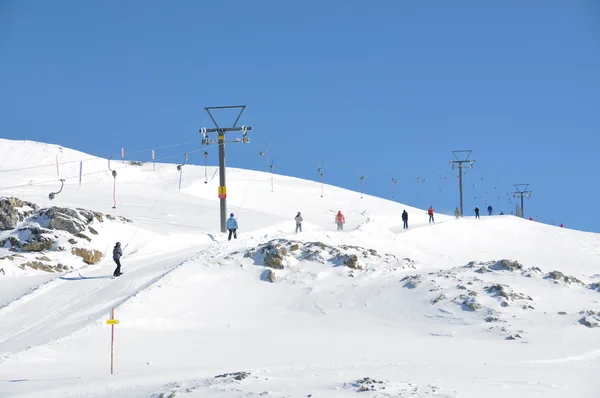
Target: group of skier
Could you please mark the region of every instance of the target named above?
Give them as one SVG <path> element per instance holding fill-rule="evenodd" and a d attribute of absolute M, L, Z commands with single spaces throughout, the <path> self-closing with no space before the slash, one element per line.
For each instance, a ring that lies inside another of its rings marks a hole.
<path fill-rule="evenodd" d="M 232 212 L 226 222 L 226 227 L 229 233 L 228 236 L 228 240 L 237 239 L 238 222 L 233 213 Z M 116 269 L 113 273 L 114 278 L 121 275 L 121 266 L 120 259 L 123 254 L 120 242 L 116 242 L 115 246 L 113 249 L 113 259 L 117 265 Z M 335 217 L 334 221 L 337 226 L 337 231 L 342 231 L 346 221 L 344 216 L 340 210 Z M 302 232 L 302 227 L 303 217 L 300 211 L 294 218 L 296 224 L 295 233 Z M 403 228 L 408 230 L 408 214 L 406 210 L 403 210 L 402 214 Z M 427 211 L 429 218 L 429 223 L 434 223 L 434 210 L 433 206 L 430 206 Z M 475 217 L 479 219 L 479 207 L 475 206 Z M 454 211 L 454 216 L 458 219 L 460 215 L 458 207 Z M 491 204 L 487 209 L 490 216 L 494 213 Z"/>
<path fill-rule="evenodd" d="M 343 226 L 345 223 L 345 217 L 340 210 L 338 212 L 335 217 L 334 221 L 337 226 L 337 231 L 343 230 Z M 295 219 L 296 224 L 296 226 L 295 233 L 302 232 L 302 226 L 303 218 L 301 214 L 301 212 L 298 212 L 294 219 Z"/>

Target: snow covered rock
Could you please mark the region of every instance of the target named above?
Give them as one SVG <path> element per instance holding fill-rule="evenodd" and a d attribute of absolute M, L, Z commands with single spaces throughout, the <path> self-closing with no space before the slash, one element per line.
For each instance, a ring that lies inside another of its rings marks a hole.
<path fill-rule="evenodd" d="M 38 210 L 38 205 L 12 197 L 8 198 L 4 197 L 0 199 L 0 230 L 8 230 L 16 228 L 19 222 L 30 216 L 33 212 Z"/>
<path fill-rule="evenodd" d="M 517 293 L 511 290 L 508 286 L 500 284 L 490 285 L 483 289 L 491 295 L 500 297 L 504 298 L 508 300 L 534 300 L 529 296 L 527 296 L 521 293 Z"/>
<path fill-rule="evenodd" d="M 415 288 L 420 285 L 423 281 L 423 276 L 419 274 L 415 275 L 410 275 L 405 277 L 400 281 L 406 281 L 403 287 L 412 288 L 410 289 Z"/>
<path fill-rule="evenodd" d="M 567 284 L 578 284 L 583 285 L 583 282 L 576 278 L 571 276 L 567 276 L 562 273 L 563 272 L 557 271 L 553 271 L 549 273 L 543 278 L 547 279 L 551 279 L 555 281 L 556 284 L 560 281 L 561 281 Z"/>
<path fill-rule="evenodd" d="M 265 270 L 261 276 L 261 280 L 267 281 L 272 283 L 275 282 L 276 278 L 276 275 L 274 271 L 270 269 L 266 270 Z"/>

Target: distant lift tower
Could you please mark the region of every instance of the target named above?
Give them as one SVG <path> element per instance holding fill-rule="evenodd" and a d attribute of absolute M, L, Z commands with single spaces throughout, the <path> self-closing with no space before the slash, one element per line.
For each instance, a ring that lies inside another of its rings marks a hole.
<path fill-rule="evenodd" d="M 219 165 L 220 185 L 218 189 L 218 196 L 220 199 L 220 220 L 221 232 L 227 232 L 226 225 L 227 214 L 226 195 L 226 179 L 225 156 L 225 133 L 230 132 L 242 132 L 242 139 L 237 138 L 230 143 L 241 143 L 246 144 L 250 142 L 250 138 L 247 137 L 248 132 L 252 131 L 252 127 L 244 125 L 237 128 L 237 124 L 246 107 L 245 105 L 231 106 L 207 107 L 203 108 L 206 110 L 215 126 L 215 128 L 201 128 L 200 132 L 203 136 L 202 145 L 208 145 L 216 142 L 208 138 L 208 133 L 218 133 L 219 159 Z M 222 110 L 225 109 L 240 109 L 239 113 L 232 127 L 220 127 L 211 113 L 212 110 Z"/>
<path fill-rule="evenodd" d="M 520 198 L 521 204 L 521 217 L 523 218 L 525 217 L 524 212 L 524 197 L 530 198 L 532 193 L 532 191 L 528 191 L 527 189 L 530 184 L 514 184 L 515 188 L 516 188 L 516 192 L 512 192 L 513 197 L 516 198 Z"/>
<path fill-rule="evenodd" d="M 463 167 L 472 168 L 474 164 L 475 160 L 469 160 L 472 150 L 459 150 L 457 151 L 452 151 L 456 159 L 449 162 L 451 163 L 453 170 L 457 164 L 458 165 L 459 175 L 459 181 L 460 203 L 460 214 L 461 218 L 464 215 L 463 210 L 463 194 L 462 173 Z M 465 159 L 460 159 L 459 156 Z M 463 164 L 467 164 L 464 167 Z"/>

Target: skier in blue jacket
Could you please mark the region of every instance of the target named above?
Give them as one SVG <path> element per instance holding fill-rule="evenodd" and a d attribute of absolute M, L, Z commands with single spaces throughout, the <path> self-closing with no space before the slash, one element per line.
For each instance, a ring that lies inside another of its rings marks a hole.
<path fill-rule="evenodd" d="M 237 238 L 237 234 L 236 232 L 238 228 L 238 224 L 236 218 L 235 220 L 234 215 L 232 212 L 229 219 L 226 222 L 226 227 L 229 231 L 228 241 L 229 240 L 231 240 L 232 234 L 236 240 Z"/>

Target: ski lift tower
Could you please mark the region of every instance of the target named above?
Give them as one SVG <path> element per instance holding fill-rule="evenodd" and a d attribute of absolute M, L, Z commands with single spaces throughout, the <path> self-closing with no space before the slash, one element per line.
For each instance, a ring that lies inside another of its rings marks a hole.
<path fill-rule="evenodd" d="M 521 214 L 522 219 L 523 218 L 525 217 L 524 212 L 524 197 L 530 198 L 532 193 L 532 191 L 528 191 L 527 189 L 530 184 L 514 184 L 515 189 L 516 187 L 516 192 L 512 192 L 513 197 L 516 198 L 520 198 L 521 204 L 520 210 Z"/>
<path fill-rule="evenodd" d="M 226 177 L 225 154 L 225 134 L 229 132 L 242 132 L 242 138 L 237 138 L 227 143 L 241 143 L 246 144 L 250 142 L 250 138 L 247 135 L 249 131 L 252 131 L 252 127 L 244 125 L 239 128 L 237 125 L 247 105 L 240 105 L 238 106 L 229 106 L 207 107 L 203 108 L 206 110 L 216 128 L 201 128 L 200 132 L 203 136 L 202 144 L 206 145 L 218 143 L 219 149 L 219 168 L 220 184 L 218 190 L 218 196 L 220 200 L 220 222 L 221 232 L 226 232 L 227 207 L 226 198 Z M 239 109 L 239 113 L 235 121 L 231 127 L 220 127 L 210 111 L 221 110 L 225 109 Z M 217 142 L 208 138 L 208 133 L 217 133 L 218 137 Z"/>
<path fill-rule="evenodd" d="M 460 150 L 456 151 L 452 151 L 456 159 L 457 160 L 451 160 L 450 163 L 453 169 L 455 168 L 455 165 L 458 165 L 459 173 L 459 180 L 460 202 L 460 216 L 462 217 L 464 216 L 463 209 L 463 191 L 462 176 L 463 164 L 467 165 L 463 167 L 472 168 L 474 167 L 474 160 L 469 160 L 472 150 Z M 459 154 L 463 156 L 460 156 L 465 158 L 463 159 L 459 159 Z"/>

